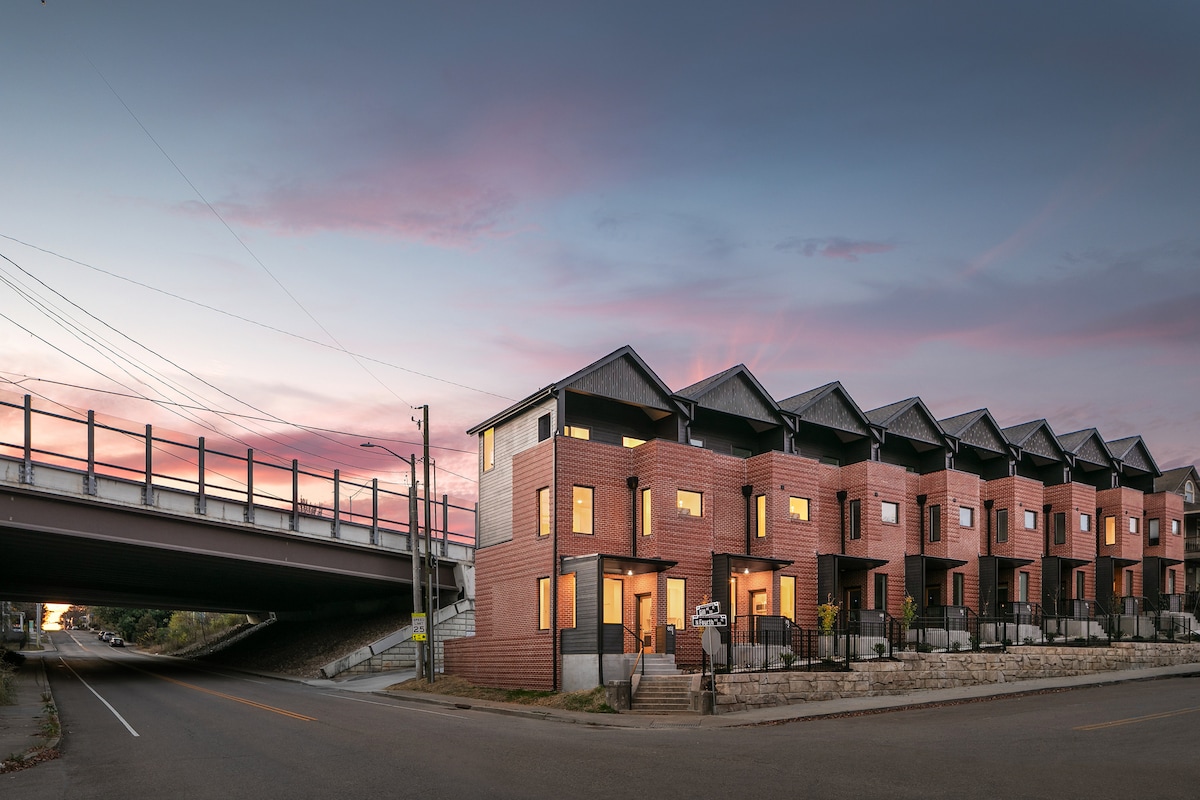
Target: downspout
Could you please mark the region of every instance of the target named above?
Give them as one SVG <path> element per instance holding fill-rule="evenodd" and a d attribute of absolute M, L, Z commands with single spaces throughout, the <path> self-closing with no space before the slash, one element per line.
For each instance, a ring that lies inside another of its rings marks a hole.
<path fill-rule="evenodd" d="M 552 677 L 552 690 L 558 691 L 560 686 L 558 651 L 559 629 L 557 617 L 557 602 L 559 583 L 558 530 L 558 520 L 557 497 L 558 493 L 557 456 L 557 449 L 558 437 L 552 433 L 551 439 L 552 457 L 552 559 L 551 572 L 552 580 L 551 613 Z"/>
<path fill-rule="evenodd" d="M 926 522 L 925 507 L 927 500 L 927 494 L 920 494 L 916 496 L 919 512 L 919 554 L 923 556 L 925 552 L 926 528 Z"/>
<path fill-rule="evenodd" d="M 1043 557 L 1050 557 L 1050 516 L 1052 505 L 1046 504 L 1042 506 L 1043 520 L 1044 552 Z"/>
<path fill-rule="evenodd" d="M 629 476 L 627 479 L 627 486 L 630 492 L 631 526 L 631 545 L 630 552 L 633 557 L 637 557 L 638 528 L 637 521 L 637 489 L 639 484 L 639 480 L 638 476 Z"/>
<path fill-rule="evenodd" d="M 986 555 L 990 557 L 992 553 L 993 525 L 992 520 L 992 510 L 994 503 L 993 499 L 984 500 L 984 508 L 987 513 L 986 530 L 987 544 L 986 551 Z"/>
<path fill-rule="evenodd" d="M 744 553 L 748 555 L 751 553 L 752 532 L 751 517 L 751 500 L 753 489 L 753 484 L 742 485 L 741 490 L 744 498 L 745 516 L 745 546 Z"/>
<path fill-rule="evenodd" d="M 848 491 L 842 490 L 837 492 L 836 496 L 839 504 L 839 523 L 840 545 L 840 553 L 844 555 L 846 551 L 846 503 L 848 495 Z"/>

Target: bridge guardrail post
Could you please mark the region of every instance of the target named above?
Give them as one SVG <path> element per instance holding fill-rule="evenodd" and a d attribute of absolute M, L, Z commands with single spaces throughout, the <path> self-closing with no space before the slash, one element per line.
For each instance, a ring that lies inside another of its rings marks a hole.
<path fill-rule="evenodd" d="M 380 544 L 379 529 L 378 490 L 378 478 L 372 478 L 372 517 L 371 542 L 374 546 Z"/>
<path fill-rule="evenodd" d="M 24 397 L 24 454 L 20 477 L 21 483 L 33 484 L 32 441 L 32 397 L 27 393 Z"/>
<path fill-rule="evenodd" d="M 198 514 L 206 515 L 206 494 L 205 471 L 205 437 L 199 437 L 198 442 L 198 477 L 197 484 L 198 492 L 196 500 L 196 510 Z"/>
<path fill-rule="evenodd" d="M 298 460 L 293 458 L 292 463 L 292 508 L 290 524 L 291 530 L 297 531 L 299 524 L 299 513 Z"/>
<path fill-rule="evenodd" d="M 254 460 L 253 456 L 254 450 L 251 448 L 247 450 L 247 488 L 245 516 L 245 521 L 249 523 L 254 523 L 254 503 L 253 472 Z"/>
<path fill-rule="evenodd" d="M 340 538 L 340 469 L 335 469 L 333 473 L 333 485 L 334 489 L 333 500 L 333 520 L 331 524 L 331 532 L 332 538 Z"/>
<path fill-rule="evenodd" d="M 89 409 L 87 423 L 87 473 L 84 480 L 84 493 L 93 496 L 97 494 L 97 484 L 95 466 L 95 411 Z"/>
<path fill-rule="evenodd" d="M 148 423 L 145 427 L 145 468 L 143 496 L 143 501 L 144 505 L 153 506 L 153 490 L 152 453 L 153 443 L 152 426 Z"/>

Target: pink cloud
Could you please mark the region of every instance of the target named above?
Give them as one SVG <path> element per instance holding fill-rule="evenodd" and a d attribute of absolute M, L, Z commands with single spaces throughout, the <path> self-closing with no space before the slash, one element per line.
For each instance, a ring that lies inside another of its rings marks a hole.
<path fill-rule="evenodd" d="M 858 262 L 861 256 L 890 252 L 897 248 L 894 244 L 861 240 L 852 240 L 841 237 L 809 238 L 791 237 L 776 245 L 775 250 L 797 252 L 807 257 L 819 256 L 849 262 Z"/>

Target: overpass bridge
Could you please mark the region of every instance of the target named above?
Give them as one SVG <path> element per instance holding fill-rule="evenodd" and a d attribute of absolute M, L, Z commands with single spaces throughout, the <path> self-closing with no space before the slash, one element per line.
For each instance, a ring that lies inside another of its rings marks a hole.
<path fill-rule="evenodd" d="M 414 579 L 423 580 L 421 566 L 428 548 L 438 606 L 450 604 L 473 589 L 474 509 L 430 499 L 437 511 L 429 532 L 419 526 L 418 491 L 398 492 L 381 488 L 379 479 L 344 481 L 338 469 L 331 474 L 301 469 L 297 459 L 289 465 L 258 459 L 252 449 L 236 454 L 207 449 L 203 436 L 193 442 L 161 437 L 148 425 L 140 431 L 97 422 L 93 411 L 84 419 L 34 408 L 28 394 L 21 404 L 0 400 L 0 597 L 9 600 L 235 612 L 298 613 L 392 602 L 411 609 Z"/>

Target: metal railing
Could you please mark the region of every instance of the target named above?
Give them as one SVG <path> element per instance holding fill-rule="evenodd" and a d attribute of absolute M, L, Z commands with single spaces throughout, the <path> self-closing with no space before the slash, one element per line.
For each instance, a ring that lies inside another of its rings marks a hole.
<path fill-rule="evenodd" d="M 153 506 L 155 489 L 169 489 L 193 494 L 197 514 L 205 515 L 210 499 L 243 504 L 245 521 L 253 523 L 256 508 L 288 512 L 290 529 L 299 531 L 301 519 L 329 519 L 331 538 L 339 538 L 343 522 L 370 528 L 370 543 L 379 544 L 381 531 L 404 535 L 409 550 L 420 520 L 410 512 L 410 493 L 381 488 L 379 478 L 345 480 L 337 468 L 331 473 L 303 469 L 295 458 L 288 464 L 262 460 L 251 447 L 243 454 L 209 448 L 203 436 L 192 442 L 157 436 L 149 424 L 142 430 L 130 430 L 98 422 L 93 410 L 83 419 L 34 408 L 29 394 L 21 405 L 0 400 L 0 422 L 20 416 L 21 439 L 17 442 L 0 433 L 0 455 L 20 460 L 20 482 L 34 485 L 35 470 L 40 466 L 79 471 L 83 494 L 96 496 L 99 477 L 140 485 L 143 505 Z M 446 556 L 448 544 L 475 546 L 475 508 L 452 504 L 444 493 L 440 501 L 430 498 L 439 510 L 430 528 L 431 539 Z M 56 442 L 74 439 L 78 444 L 67 450 L 35 445 L 35 419 L 54 431 L 45 435 Z M 370 513 L 354 512 L 353 499 L 369 490 Z M 107 449 L 102 446 L 98 455 L 97 438 L 108 439 Z M 453 521 L 470 531 L 449 530 Z M 70 436 L 72 428 L 83 435 Z M 1 432 L 10 426 L 0 424 Z M 348 508 L 342 505 L 348 495 Z"/>

